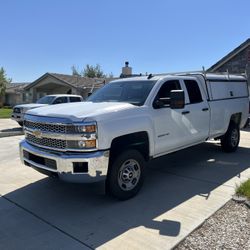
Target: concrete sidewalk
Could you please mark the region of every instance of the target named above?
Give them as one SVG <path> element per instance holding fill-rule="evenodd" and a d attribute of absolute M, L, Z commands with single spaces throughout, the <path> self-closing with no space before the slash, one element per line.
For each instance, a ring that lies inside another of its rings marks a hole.
<path fill-rule="evenodd" d="M 0 137 L 6 137 L 19 135 L 23 135 L 23 130 L 21 126 L 16 122 L 11 119 L 0 119 Z"/>
<path fill-rule="evenodd" d="M 236 153 L 228 154 L 221 151 L 221 147 L 214 142 L 209 142 L 156 159 L 148 165 L 145 183 L 140 193 L 134 198 L 124 202 L 120 202 L 104 195 L 103 183 L 83 185 L 66 183 L 46 177 L 30 168 L 21 165 L 18 154 L 18 143 L 23 137 L 19 136 L 0 139 L 0 196 L 0 249 L 17 249 L 21 247 L 27 249 L 139 249 L 170 249 L 175 246 L 229 200 L 234 193 L 235 185 L 250 177 L 250 131 L 242 131 L 240 147 Z"/>

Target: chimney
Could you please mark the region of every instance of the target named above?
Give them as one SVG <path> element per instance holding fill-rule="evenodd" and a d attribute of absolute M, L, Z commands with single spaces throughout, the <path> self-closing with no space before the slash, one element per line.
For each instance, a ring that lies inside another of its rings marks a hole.
<path fill-rule="evenodd" d="M 132 74 L 132 67 L 129 67 L 129 63 L 127 60 L 125 63 L 125 67 L 122 68 L 122 74 L 124 77 L 129 76 L 133 75 Z"/>

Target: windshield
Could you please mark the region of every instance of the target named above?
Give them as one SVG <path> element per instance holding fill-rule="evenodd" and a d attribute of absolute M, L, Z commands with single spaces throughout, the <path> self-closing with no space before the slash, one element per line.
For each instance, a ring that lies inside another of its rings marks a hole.
<path fill-rule="evenodd" d="M 51 104 L 55 97 L 56 96 L 45 96 L 41 98 L 35 103 L 42 104 Z"/>
<path fill-rule="evenodd" d="M 129 103 L 140 106 L 143 105 L 156 81 L 152 81 L 146 80 L 148 81 L 125 81 L 109 83 L 91 95 L 87 100 L 87 101 L 94 102 L 124 102 Z"/>

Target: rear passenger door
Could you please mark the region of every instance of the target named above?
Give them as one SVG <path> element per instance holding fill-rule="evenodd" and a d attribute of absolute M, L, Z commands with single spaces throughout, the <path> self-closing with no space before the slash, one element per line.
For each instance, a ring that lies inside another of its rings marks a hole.
<path fill-rule="evenodd" d="M 188 129 L 189 133 L 189 144 L 192 144 L 204 141 L 208 138 L 209 130 L 210 114 L 210 110 L 206 98 L 205 93 L 201 91 L 199 85 L 197 81 L 192 79 L 183 80 L 184 86 L 188 95 L 187 102 L 183 111 L 183 121 Z"/>

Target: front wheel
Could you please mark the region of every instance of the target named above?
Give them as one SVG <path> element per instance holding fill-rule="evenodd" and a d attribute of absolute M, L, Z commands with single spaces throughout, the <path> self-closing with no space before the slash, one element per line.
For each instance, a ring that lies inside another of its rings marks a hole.
<path fill-rule="evenodd" d="M 227 132 L 226 133 L 221 139 L 221 143 L 222 149 L 226 152 L 233 152 L 237 150 L 239 144 L 240 138 L 240 133 L 238 125 L 234 124 L 236 123 L 231 123 L 228 128 Z"/>
<path fill-rule="evenodd" d="M 144 178 L 144 169 L 145 161 L 142 155 L 136 150 L 128 150 L 123 152 L 111 161 L 106 182 L 106 187 L 108 192 L 113 196 L 121 200 L 126 200 L 136 195 L 139 191 L 142 186 Z"/>

